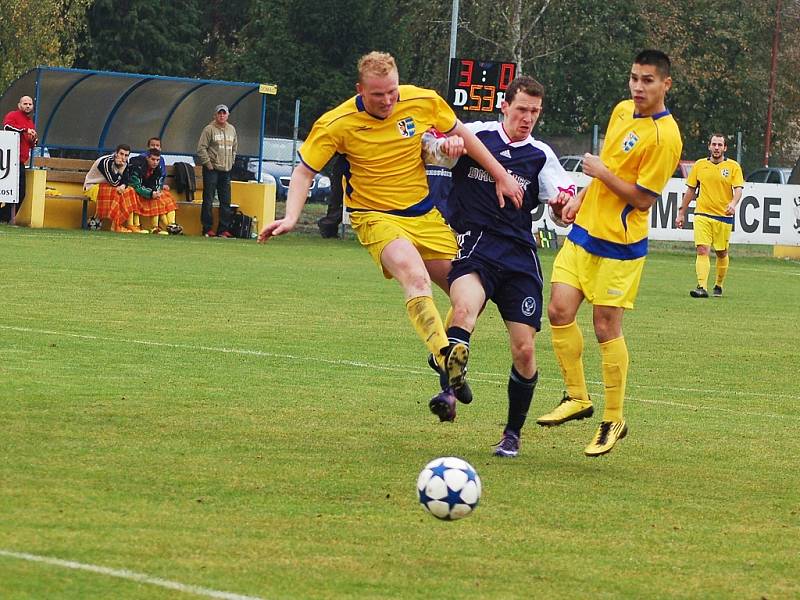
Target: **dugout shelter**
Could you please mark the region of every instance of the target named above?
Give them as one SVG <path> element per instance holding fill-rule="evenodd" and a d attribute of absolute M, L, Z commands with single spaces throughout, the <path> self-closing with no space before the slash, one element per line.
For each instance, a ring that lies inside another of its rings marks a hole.
<path fill-rule="evenodd" d="M 229 106 L 231 123 L 236 127 L 239 140 L 238 154 L 261 159 L 266 109 L 266 93 L 275 93 L 275 86 L 252 83 L 40 66 L 23 73 L 0 97 L 0 115 L 15 110 L 20 97 L 27 94 L 35 100 L 34 119 L 39 137 L 39 146 L 57 154 L 81 153 L 110 154 L 119 143 L 129 144 L 134 152 L 146 150 L 148 137 L 159 136 L 166 154 L 194 155 L 201 130 L 212 120 L 215 106 L 222 104 Z"/>

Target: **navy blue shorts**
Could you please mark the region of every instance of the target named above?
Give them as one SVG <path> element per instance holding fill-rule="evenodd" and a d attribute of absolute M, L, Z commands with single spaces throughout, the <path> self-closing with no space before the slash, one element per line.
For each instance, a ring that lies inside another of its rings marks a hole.
<path fill-rule="evenodd" d="M 505 321 L 517 322 L 529 325 L 539 331 L 541 327 L 543 288 L 543 277 L 540 263 L 535 249 L 487 231 L 472 230 L 457 235 L 459 250 L 458 254 L 452 262 L 452 266 L 448 279 L 451 284 L 460 277 L 474 272 L 480 277 L 487 297 L 497 305 L 500 314 Z"/>

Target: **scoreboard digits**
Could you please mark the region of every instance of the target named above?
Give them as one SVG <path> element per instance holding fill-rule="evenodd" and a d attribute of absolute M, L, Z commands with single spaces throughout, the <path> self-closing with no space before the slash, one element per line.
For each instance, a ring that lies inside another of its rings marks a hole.
<path fill-rule="evenodd" d="M 516 71 L 516 64 L 509 62 L 497 62 L 479 61 L 474 59 L 454 58 L 451 63 L 448 101 L 454 108 L 474 112 L 499 112 L 501 103 L 505 96 L 505 91 L 514 78 Z"/>

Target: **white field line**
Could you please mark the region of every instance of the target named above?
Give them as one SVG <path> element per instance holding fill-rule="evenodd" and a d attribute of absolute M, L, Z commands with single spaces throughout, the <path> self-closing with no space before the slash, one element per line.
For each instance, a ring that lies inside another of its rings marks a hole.
<path fill-rule="evenodd" d="M 95 565 L 76 562 L 50 557 L 0 549 L 0 556 L 45 564 L 69 569 L 86 571 L 146 584 L 153 585 L 185 593 L 212 598 L 227 600 L 263 600 L 257 597 L 225 592 L 163 579 L 123 569 L 116 569 Z"/>
<path fill-rule="evenodd" d="M 402 373 L 419 374 L 429 373 L 429 368 L 383 365 L 359 361 L 340 359 L 327 359 L 315 356 L 304 356 L 247 349 L 174 343 L 73 333 L 16 326 L 0 325 L 0 330 L 58 336 L 86 340 L 170 348 L 184 350 L 253 356 L 298 361 L 302 361 Z M 800 397 L 772 392 L 766 394 L 736 390 L 699 388 L 666 387 L 659 385 L 628 383 L 628 388 L 713 395 L 779 399 L 800 402 Z M 470 380 L 484 383 L 503 384 L 506 380 L 506 374 L 471 372 Z M 642 402 L 689 408 L 696 410 L 722 410 L 719 406 L 708 407 L 657 400 L 637 399 Z M 777 418 L 796 418 L 784 415 L 759 412 L 750 414 L 754 416 L 761 415 Z M 588 384 L 602 387 L 602 381 L 587 380 Z M 541 377 L 545 380 L 561 382 L 561 378 Z M 729 410 L 733 413 L 746 414 L 737 410 Z"/>

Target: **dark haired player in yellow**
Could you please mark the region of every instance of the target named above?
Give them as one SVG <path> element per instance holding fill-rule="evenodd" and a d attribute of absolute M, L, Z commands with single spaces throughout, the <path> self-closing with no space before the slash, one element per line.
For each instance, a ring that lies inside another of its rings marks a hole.
<path fill-rule="evenodd" d="M 697 197 L 693 224 L 696 249 L 696 263 L 697 287 L 689 292 L 693 298 L 708 298 L 707 285 L 710 268 L 709 252 L 712 245 L 716 253 L 716 277 L 713 292 L 714 297 L 722 297 L 724 281 L 729 267 L 728 247 L 734 220 L 735 209 L 742 195 L 744 180 L 741 167 L 736 161 L 725 157 L 727 146 L 725 136 L 720 133 L 713 133 L 710 139 L 709 147 L 710 157 L 700 159 L 694 164 L 687 178 L 687 187 L 675 223 L 678 228 L 682 228 L 686 221 L 686 216 L 689 204 Z"/>
<path fill-rule="evenodd" d="M 519 184 L 498 162 L 471 131 L 460 122 L 451 108 L 433 91 L 409 85 L 400 85 L 397 67 L 391 54 L 372 52 L 359 59 L 356 95 L 320 117 L 300 150 L 301 161 L 293 172 L 289 188 L 285 217 L 266 225 L 259 234 L 260 243 L 293 230 L 301 213 L 313 176 L 338 152 L 346 158 L 345 204 L 355 232 L 387 278 L 395 278 L 403 289 L 408 314 L 415 329 L 435 359 L 438 369 L 446 374 L 450 386 L 430 402 L 430 408 L 443 422 L 455 418 L 455 396 L 465 402 L 472 400 L 464 379 L 469 346 L 459 341 L 450 342 L 432 297 L 431 280 L 447 292 L 450 262 L 457 252 L 455 239 L 429 194 L 421 147 L 422 134 L 432 126 L 449 136 L 446 152 L 454 157 L 466 152 L 482 165 L 495 180 L 498 203 L 503 207 L 507 196 L 517 208 L 521 206 L 523 192 Z"/>
<path fill-rule="evenodd" d="M 555 409 L 536 420 L 542 426 L 552 426 L 592 416 L 593 408 L 587 389 L 582 360 L 584 340 L 575 318 L 583 299 L 593 304 L 594 331 L 600 346 L 605 397 L 604 413 L 598 431 L 585 449 L 586 456 L 598 456 L 608 452 L 628 433 L 623 408 L 629 358 L 622 328 L 624 310 L 633 308 L 648 248 L 648 212 L 673 173 L 681 155 L 682 143 L 678 126 L 665 105 L 665 97 L 671 86 L 670 59 L 659 50 L 644 50 L 636 56 L 629 75 L 629 87 L 632 99 L 620 102 L 612 111 L 601 155 L 584 155 L 583 172 L 594 179 L 577 196 L 554 208 L 557 216 L 573 226 L 554 263 L 548 316 L 551 323 L 553 346 L 567 389 L 561 402 Z"/>

